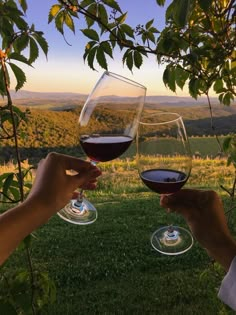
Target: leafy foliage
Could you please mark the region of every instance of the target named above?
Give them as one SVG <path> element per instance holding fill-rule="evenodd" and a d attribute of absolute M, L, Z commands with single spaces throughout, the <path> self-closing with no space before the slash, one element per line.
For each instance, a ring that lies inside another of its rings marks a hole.
<path fill-rule="evenodd" d="M 17 0 L 19 1 L 8 0 L 4 1 L 0 0 L 0 74 L 0 94 L 7 100 L 5 104 L 0 106 L 0 138 L 2 142 L 7 141 L 11 141 L 15 149 L 15 155 L 17 162 L 17 167 L 14 171 L 5 173 L 0 175 L 0 202 L 14 204 L 23 201 L 25 196 L 31 187 L 32 179 L 31 166 L 24 168 L 21 162 L 18 140 L 23 135 L 19 133 L 19 128 L 22 123 L 27 123 L 29 112 L 28 110 L 24 111 L 13 105 L 10 92 L 11 82 L 11 76 L 15 77 L 16 84 L 15 89 L 17 91 L 23 87 L 26 81 L 26 76 L 21 67 L 22 63 L 31 67 L 39 55 L 39 47 L 47 57 L 48 45 L 42 32 L 35 30 L 34 25 L 29 25 L 25 18 L 25 13 L 27 9 L 27 4 L 26 0 Z M 31 234 L 23 241 L 23 245 L 27 258 L 27 265 L 16 270 L 16 272 L 9 275 L 0 274 L 0 314 L 35 314 L 46 305 L 54 301 L 55 291 L 53 281 L 44 273 L 34 270 L 30 252 Z"/>
<path fill-rule="evenodd" d="M 175 92 L 178 86 L 181 90 L 187 84 L 190 95 L 195 98 L 203 94 L 208 95 L 213 88 L 219 98 L 220 102 L 229 106 L 236 94 L 236 55 L 235 44 L 236 40 L 235 21 L 236 3 L 232 0 L 221 0 L 216 2 L 212 0 L 173 0 L 166 9 L 166 27 L 160 32 L 154 25 L 154 19 L 134 27 L 126 24 L 127 12 L 124 13 L 116 1 L 112 0 L 107 1 L 89 0 L 81 1 L 77 0 L 71 1 L 59 0 L 60 5 L 55 5 L 51 7 L 48 23 L 54 21 L 57 28 L 62 34 L 64 25 L 68 25 L 65 20 L 65 16 L 69 15 L 71 20 L 84 17 L 87 28 L 80 31 L 90 39 L 85 48 L 84 59 L 94 71 L 96 62 L 104 69 L 108 69 L 107 57 L 112 57 L 112 51 L 117 47 L 123 51 L 123 62 L 131 72 L 134 67 L 139 68 L 143 65 L 143 56 L 155 55 L 158 63 L 167 65 L 162 78 L 164 83 L 171 91 Z M 165 0 L 157 0 L 157 5 L 164 6 Z"/>
<path fill-rule="evenodd" d="M 30 66 L 39 56 L 38 47 L 42 49 L 45 55 L 47 55 L 48 49 L 48 45 L 44 37 L 42 32 L 36 31 L 34 25 L 30 26 L 24 18 L 24 13 L 27 8 L 27 4 L 25 0 L 19 2 L 21 9 L 17 7 L 17 4 L 13 1 L 0 1 L 0 6 L 2 14 L 0 14 L 0 36 L 2 40 L 2 46 L 0 49 L 0 93 L 3 97 L 7 95 L 7 89 L 10 85 L 9 67 L 13 72 L 17 82 L 15 89 L 18 90 L 23 87 L 26 81 L 26 77 L 24 72 L 18 65 L 13 62 L 17 61 Z M 28 51 L 28 55 L 26 58 L 26 51 Z"/>

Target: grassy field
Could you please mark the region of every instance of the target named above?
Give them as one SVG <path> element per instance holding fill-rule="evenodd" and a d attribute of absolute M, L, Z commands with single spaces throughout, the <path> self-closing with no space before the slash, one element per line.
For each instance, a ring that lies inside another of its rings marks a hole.
<path fill-rule="evenodd" d="M 171 222 L 186 227 L 185 223 L 182 218 L 174 214 L 168 215 L 159 206 L 158 195 L 148 190 L 142 183 L 138 177 L 135 161 L 131 159 L 125 159 L 101 164 L 103 175 L 100 179 L 97 191 L 87 193 L 89 198 L 96 205 L 99 214 L 98 219 L 94 224 L 87 226 L 78 226 L 64 222 L 56 215 L 44 226 L 37 231 L 37 238 L 33 243 L 32 252 L 34 263 L 34 268 L 47 271 L 56 284 L 57 290 L 57 301 L 44 314 L 56 315 L 123 314 L 199 315 L 234 314 L 228 309 L 217 299 L 217 291 L 220 281 L 214 276 L 216 272 L 210 270 L 211 263 L 205 252 L 196 242 L 190 251 L 182 255 L 174 257 L 168 257 L 160 254 L 153 250 L 150 244 L 150 237 L 156 228 Z M 226 167 L 225 160 L 195 159 L 193 163 L 193 170 L 189 181 L 186 187 L 192 187 L 218 190 L 221 194 L 227 209 L 228 203 L 228 197 L 219 190 L 219 184 L 230 185 L 232 180 L 233 168 Z M 16 251 L 1 271 L 10 272 L 24 263 L 24 254 L 20 251 Z M 236 235 L 236 229 L 232 232 Z"/>

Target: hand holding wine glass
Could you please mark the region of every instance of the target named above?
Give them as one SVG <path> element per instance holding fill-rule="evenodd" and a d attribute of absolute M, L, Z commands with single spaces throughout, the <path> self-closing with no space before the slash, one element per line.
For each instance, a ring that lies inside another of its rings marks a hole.
<path fill-rule="evenodd" d="M 137 136 L 137 163 L 140 177 L 145 185 L 153 191 L 160 194 L 171 194 L 181 189 L 187 181 L 190 175 L 192 163 L 190 148 L 187 135 L 182 117 L 175 113 L 161 112 L 160 113 L 143 116 L 139 124 Z M 183 253 L 190 249 L 193 243 L 193 238 L 189 231 L 181 227 L 171 225 L 160 228 L 154 232 L 151 238 L 151 243 L 154 249 L 164 254 L 171 255 L 175 255 Z"/>
<path fill-rule="evenodd" d="M 142 85 L 132 80 L 111 72 L 105 71 L 98 81 L 83 107 L 79 119 L 79 142 L 84 152 L 93 164 L 100 162 L 104 162 L 112 160 L 122 155 L 129 147 L 136 135 L 139 120 L 144 104 L 146 93 L 146 88 Z M 97 218 L 97 211 L 93 204 L 86 199 L 81 191 L 78 198 L 73 200 L 63 209 L 58 213 L 61 218 L 69 222 L 76 224 L 89 224 L 94 222 Z"/>

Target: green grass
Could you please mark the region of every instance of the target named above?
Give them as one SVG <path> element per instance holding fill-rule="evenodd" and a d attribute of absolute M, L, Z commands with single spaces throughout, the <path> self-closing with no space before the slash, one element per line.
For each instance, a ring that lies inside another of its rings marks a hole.
<path fill-rule="evenodd" d="M 32 253 L 35 268 L 49 272 L 51 278 L 55 281 L 57 289 L 57 301 L 46 310 L 44 314 L 57 315 L 119 314 L 206 315 L 217 315 L 224 307 L 224 314 L 234 314 L 217 299 L 217 288 L 220 283 L 216 278 L 209 276 L 203 277 L 203 273 L 209 265 L 209 259 L 206 253 L 196 242 L 190 251 L 180 256 L 170 257 L 158 253 L 150 246 L 150 235 L 159 227 L 171 222 L 186 227 L 184 220 L 175 214 L 168 214 L 160 208 L 158 195 L 150 191 L 142 184 L 137 175 L 134 164 L 130 161 L 123 162 L 119 161 L 100 165 L 103 170 L 103 174 L 96 191 L 88 193 L 88 197 L 95 203 L 98 211 L 98 220 L 93 224 L 86 226 L 77 226 L 63 221 L 56 215 L 45 225 L 37 231 L 37 239 L 33 242 Z M 7 272 L 13 271 L 24 263 L 24 254 L 18 250 L 11 257 L 3 269 Z M 206 167 L 199 164 L 195 172 L 199 175 Z M 215 188 L 216 178 L 211 184 Z M 204 187 L 206 183 L 202 182 L 198 184 Z M 225 204 L 227 197 L 223 196 Z"/>

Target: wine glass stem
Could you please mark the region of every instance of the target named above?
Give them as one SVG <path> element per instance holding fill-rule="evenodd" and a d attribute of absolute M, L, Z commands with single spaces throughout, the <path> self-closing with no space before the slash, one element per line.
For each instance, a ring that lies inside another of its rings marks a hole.
<path fill-rule="evenodd" d="M 172 224 L 171 223 L 168 227 L 167 231 L 168 237 L 172 237 L 174 232 L 174 229 Z"/>
<path fill-rule="evenodd" d="M 173 225 L 172 224 L 168 226 L 166 234 L 166 238 L 168 238 L 170 240 L 178 240 L 179 236 L 179 232 L 175 229 Z"/>

